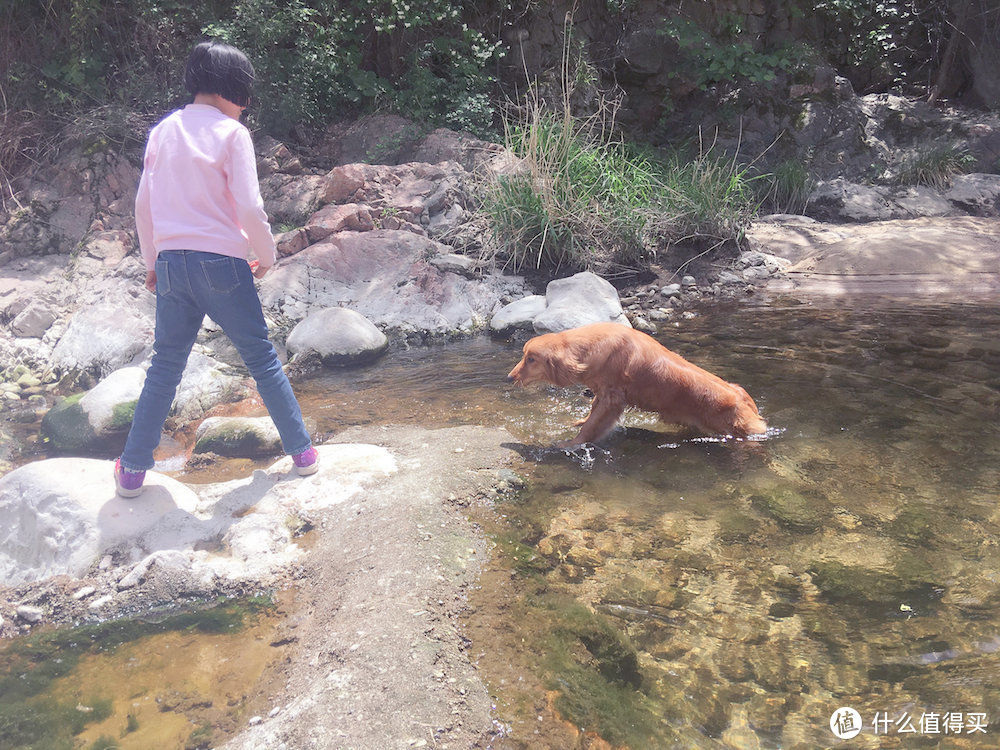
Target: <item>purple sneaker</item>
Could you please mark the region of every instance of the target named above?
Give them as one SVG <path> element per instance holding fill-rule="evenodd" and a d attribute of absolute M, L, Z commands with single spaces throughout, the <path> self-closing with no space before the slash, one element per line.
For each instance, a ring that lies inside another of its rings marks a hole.
<path fill-rule="evenodd" d="M 115 461 L 114 472 L 117 494 L 122 497 L 130 498 L 138 496 L 141 493 L 146 471 L 132 471 L 125 468 L 121 465 L 120 457 Z"/>
<path fill-rule="evenodd" d="M 314 447 L 307 448 L 307 450 L 292 456 L 293 462 L 297 472 L 300 476 L 305 476 L 313 474 L 318 470 L 318 453 Z"/>

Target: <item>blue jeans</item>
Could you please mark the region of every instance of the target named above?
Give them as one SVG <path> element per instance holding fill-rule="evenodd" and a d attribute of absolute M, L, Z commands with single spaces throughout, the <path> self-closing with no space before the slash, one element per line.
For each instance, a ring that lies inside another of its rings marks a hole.
<path fill-rule="evenodd" d="M 249 266 L 245 260 L 200 251 L 163 251 L 156 259 L 156 315 L 154 352 L 136 408 L 121 462 L 125 468 L 136 471 L 150 469 L 154 464 L 153 456 L 193 345 L 206 314 L 218 324 L 232 341 L 254 379 L 261 397 L 277 429 L 286 454 L 298 454 L 313 444 L 302 419 L 301 410 L 271 342 Z"/>

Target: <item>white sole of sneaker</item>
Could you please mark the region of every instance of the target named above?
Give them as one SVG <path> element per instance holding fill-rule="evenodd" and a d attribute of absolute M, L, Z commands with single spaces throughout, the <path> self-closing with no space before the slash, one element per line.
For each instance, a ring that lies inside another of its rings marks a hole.
<path fill-rule="evenodd" d="M 306 476 L 314 474 L 318 471 L 318 460 L 312 464 L 308 466 L 302 467 L 295 467 L 296 471 L 299 476 Z"/>

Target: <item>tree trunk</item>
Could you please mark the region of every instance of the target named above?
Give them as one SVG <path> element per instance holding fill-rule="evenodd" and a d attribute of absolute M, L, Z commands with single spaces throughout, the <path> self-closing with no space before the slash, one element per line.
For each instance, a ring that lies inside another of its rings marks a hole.
<path fill-rule="evenodd" d="M 957 0 L 955 18 L 940 66 L 938 70 L 928 98 L 929 104 L 934 104 L 940 96 L 956 59 L 960 41 L 965 37 L 965 26 L 972 0 Z"/>

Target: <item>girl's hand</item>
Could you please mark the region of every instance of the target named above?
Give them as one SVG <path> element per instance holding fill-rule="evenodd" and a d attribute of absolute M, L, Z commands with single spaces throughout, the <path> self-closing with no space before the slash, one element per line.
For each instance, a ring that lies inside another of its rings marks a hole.
<path fill-rule="evenodd" d="M 258 279 L 262 278 L 266 274 L 270 267 L 265 267 L 260 265 L 258 261 L 254 260 L 249 262 L 250 268 L 253 276 Z"/>
<path fill-rule="evenodd" d="M 156 288 L 157 278 L 155 270 L 149 270 L 146 275 L 145 282 L 145 287 L 149 292 L 154 293 L 156 292 Z"/>

